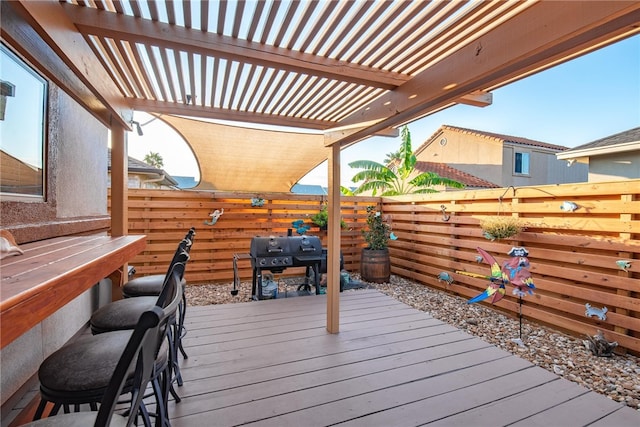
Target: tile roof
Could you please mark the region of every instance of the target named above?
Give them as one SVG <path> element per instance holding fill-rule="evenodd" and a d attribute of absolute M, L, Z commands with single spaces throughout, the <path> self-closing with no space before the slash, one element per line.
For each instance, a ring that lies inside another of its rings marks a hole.
<path fill-rule="evenodd" d="M 521 137 L 502 134 L 483 131 L 464 128 L 448 125 L 442 125 L 441 127 L 429 140 L 433 139 L 442 129 L 446 129 L 459 132 L 472 133 L 481 136 L 497 139 L 504 143 L 509 143 L 544 148 L 557 151 L 563 151 L 568 149 L 569 147 L 552 144 Z"/>
<path fill-rule="evenodd" d="M 621 144 L 636 142 L 640 142 L 640 126 L 635 128 L 631 129 L 612 135 L 572 148 L 570 151 L 578 151 L 596 148 L 608 147 Z"/>
<path fill-rule="evenodd" d="M 168 186 L 177 186 L 178 183 L 172 176 L 162 169 L 152 166 L 140 160 L 134 158 L 128 155 L 128 171 L 136 173 L 149 174 L 164 175 L 165 179 L 162 183 Z M 112 158 L 112 151 L 110 148 L 108 151 L 108 170 L 111 171 Z"/>
<path fill-rule="evenodd" d="M 421 172 L 432 172 L 436 173 L 442 177 L 452 179 L 462 183 L 467 187 L 486 188 L 499 188 L 500 186 L 483 179 L 467 173 L 443 163 L 422 161 L 418 161 L 415 166 L 415 169 Z"/>

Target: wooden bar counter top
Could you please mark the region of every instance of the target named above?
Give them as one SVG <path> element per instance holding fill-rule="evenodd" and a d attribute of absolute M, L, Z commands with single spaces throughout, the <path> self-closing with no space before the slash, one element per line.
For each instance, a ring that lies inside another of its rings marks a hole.
<path fill-rule="evenodd" d="M 113 237 L 102 235 L 90 236 L 65 236 L 20 245 L 25 254 L 5 258 L 0 263 L 0 348 L 4 348 L 31 328 L 94 285 L 120 268 L 146 247 L 146 235 L 136 235 Z"/>

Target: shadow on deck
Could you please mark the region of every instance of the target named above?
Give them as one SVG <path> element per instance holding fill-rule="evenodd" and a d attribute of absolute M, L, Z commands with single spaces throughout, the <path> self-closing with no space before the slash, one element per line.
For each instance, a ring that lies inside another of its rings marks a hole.
<path fill-rule="evenodd" d="M 640 413 L 560 377 L 374 290 L 342 293 L 340 299 L 340 334 L 329 334 L 326 330 L 326 299 L 325 295 L 235 304 L 188 307 L 185 345 L 190 358 L 180 362 L 185 383 L 178 391 L 183 398 L 182 403 L 171 402 L 169 410 L 173 427 L 208 425 L 222 426 L 245 425 L 308 427 L 333 425 L 368 426 L 460 425 L 487 426 L 510 425 L 535 426 L 623 426 L 640 425 Z"/>

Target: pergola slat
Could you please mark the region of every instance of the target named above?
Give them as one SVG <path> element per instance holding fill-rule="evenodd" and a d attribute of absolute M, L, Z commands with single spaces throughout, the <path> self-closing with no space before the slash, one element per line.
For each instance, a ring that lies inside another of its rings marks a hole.
<path fill-rule="evenodd" d="M 345 59 L 349 62 L 355 62 L 361 64 L 367 63 L 366 58 L 368 53 L 375 50 L 376 48 L 374 41 L 379 40 L 379 44 L 386 44 L 388 35 L 392 30 L 393 23 L 401 16 L 406 9 L 413 4 L 409 2 L 403 2 L 396 5 L 389 12 L 379 24 L 379 26 L 382 30 L 381 32 L 375 31 L 368 31 L 364 38 L 359 43 L 358 48 L 354 50 L 350 56 Z M 414 14 L 417 7 L 423 7 L 422 5 L 428 3 L 413 3 L 414 9 Z M 398 25 L 399 26 L 403 25 L 401 21 Z"/>
<path fill-rule="evenodd" d="M 133 45 L 128 43 L 131 48 L 131 51 L 135 59 L 134 64 L 136 64 L 137 72 L 141 75 L 144 80 L 146 86 L 146 90 L 149 94 L 147 99 L 156 100 L 158 99 L 157 93 L 155 90 L 148 72 L 147 68 L 143 66 L 143 62 L 138 49 L 137 45 Z"/>
<path fill-rule="evenodd" d="M 281 4 L 281 0 L 275 0 L 272 4 L 265 24 L 262 30 L 262 35 L 259 43 L 266 44 L 270 32 L 274 24 L 278 10 Z"/>

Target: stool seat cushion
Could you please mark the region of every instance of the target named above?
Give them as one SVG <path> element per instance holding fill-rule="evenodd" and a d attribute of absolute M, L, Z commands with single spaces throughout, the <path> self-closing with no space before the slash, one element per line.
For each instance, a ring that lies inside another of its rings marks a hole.
<path fill-rule="evenodd" d="M 157 274 L 153 275 L 136 278 L 129 281 L 123 286 L 122 292 L 125 297 L 150 296 L 156 296 L 160 294 L 166 276 L 161 274 Z"/>
<path fill-rule="evenodd" d="M 116 301 L 109 303 L 94 312 L 91 317 L 90 322 L 92 333 L 95 334 L 120 330 L 129 330 L 134 328 L 138 321 L 142 313 L 153 308 L 156 303 L 158 298 L 153 296 L 130 298 Z"/>
<path fill-rule="evenodd" d="M 124 298 L 138 297 L 143 296 L 156 296 L 160 295 L 164 281 L 165 275 L 151 275 L 134 279 L 128 282 L 123 286 L 122 291 Z M 186 285 L 186 281 L 183 277 L 182 282 L 183 289 Z"/>
<path fill-rule="evenodd" d="M 86 397 L 86 403 L 100 400 L 114 372 L 119 359 L 133 331 L 115 331 L 97 335 L 84 335 L 63 347 L 48 357 L 40 366 L 38 374 L 42 391 L 59 398 L 72 397 L 75 404 L 79 396 Z M 168 364 L 169 345 L 167 340 L 163 340 L 155 362 L 156 372 Z M 135 370 L 135 363 L 129 367 L 128 377 L 132 376 Z"/>
<path fill-rule="evenodd" d="M 43 393 L 58 397 L 63 401 L 65 397 L 72 397 L 74 402 L 80 401 L 91 402 L 100 400 L 115 370 L 117 364 L 131 335 L 132 331 L 118 331 L 97 335 L 83 335 L 70 343 L 65 345 L 45 359 L 40 366 L 38 375 Z M 135 369 L 135 364 L 131 365 L 128 376 L 132 375 Z"/>

